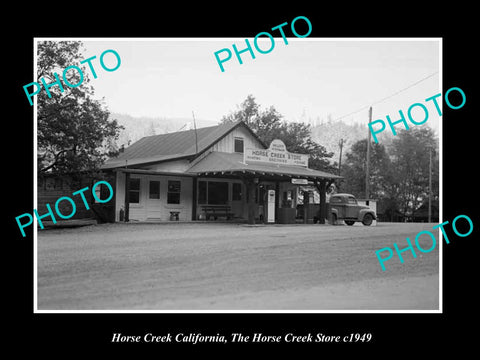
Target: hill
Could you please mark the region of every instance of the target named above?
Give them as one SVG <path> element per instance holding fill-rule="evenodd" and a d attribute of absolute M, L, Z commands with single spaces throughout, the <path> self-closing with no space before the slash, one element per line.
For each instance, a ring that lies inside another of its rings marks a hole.
<path fill-rule="evenodd" d="M 118 147 L 124 146 L 126 147 L 142 138 L 142 137 L 167 133 L 183 130 L 187 130 L 193 128 L 193 118 L 144 117 L 135 117 L 128 114 L 114 113 L 110 113 L 110 119 L 116 119 L 118 123 L 124 127 L 117 142 Z M 365 124 L 348 124 L 342 121 L 336 121 L 334 122 L 329 120 L 312 126 L 312 139 L 321 145 L 325 146 L 327 151 L 335 153 L 331 162 L 338 162 L 340 150 L 339 145 L 340 140 L 343 139 L 343 143 L 342 158 L 348 152 L 353 144 L 357 141 L 368 136 L 368 126 Z M 197 128 L 216 125 L 220 122 L 214 120 L 196 119 Z"/>
<path fill-rule="evenodd" d="M 123 145 L 126 147 L 145 136 L 157 135 L 172 132 L 193 128 L 193 118 L 178 118 L 156 117 L 135 117 L 127 114 L 111 113 L 109 118 L 117 120 L 118 124 L 123 126 L 125 129 L 121 131 L 120 136 L 117 142 L 119 147 Z M 219 122 L 215 121 L 200 119 L 196 119 L 196 124 L 197 128 L 215 125 Z"/>
<path fill-rule="evenodd" d="M 352 125 L 346 123 L 342 121 L 328 121 L 312 127 L 312 139 L 321 145 L 325 146 L 326 150 L 335 153 L 331 160 L 338 162 L 339 160 L 340 148 L 339 144 L 341 139 L 343 139 L 342 159 L 346 153 L 350 151 L 352 145 L 359 140 L 366 138 L 368 135 L 368 126 L 365 124 L 360 124 L 356 123 Z"/>

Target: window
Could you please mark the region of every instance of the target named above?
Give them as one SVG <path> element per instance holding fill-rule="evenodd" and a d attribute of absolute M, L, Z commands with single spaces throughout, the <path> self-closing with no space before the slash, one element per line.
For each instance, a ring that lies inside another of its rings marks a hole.
<path fill-rule="evenodd" d="M 48 190 L 54 190 L 55 188 L 55 179 L 53 178 L 46 178 L 45 183 L 45 189 Z"/>
<path fill-rule="evenodd" d="M 48 177 L 45 181 L 45 189 L 48 190 L 59 190 L 63 189 L 63 184 L 62 179 L 61 179 L 57 177 L 56 178 Z"/>
<path fill-rule="evenodd" d="M 204 181 L 199 181 L 198 186 L 198 203 L 200 204 L 223 205 L 228 203 L 228 196 L 229 182 Z"/>
<path fill-rule="evenodd" d="M 214 205 L 220 205 L 227 204 L 228 200 L 228 183 L 226 182 L 217 182 L 209 181 L 208 184 L 208 203 Z"/>
<path fill-rule="evenodd" d="M 243 138 L 235 138 L 234 141 L 234 151 L 237 153 L 243 153 L 244 151 L 244 143 Z"/>
<path fill-rule="evenodd" d="M 288 190 L 283 192 L 282 205 L 282 207 L 291 207 L 292 205 L 292 191 L 290 190 Z"/>
<path fill-rule="evenodd" d="M 138 178 L 130 178 L 129 181 L 129 187 L 128 185 L 129 191 L 129 203 L 136 204 L 134 203 L 138 204 L 139 203 L 140 195 L 140 179 Z"/>
<path fill-rule="evenodd" d="M 95 203 L 102 203 L 111 196 L 111 192 L 107 185 L 103 183 L 98 184 L 100 185 L 96 185 L 95 190 L 95 195 L 93 199 Z M 99 181 L 95 181 L 91 184 L 94 184 Z M 102 201 L 100 201 L 96 199 L 100 199 Z"/>
<path fill-rule="evenodd" d="M 149 183 L 149 199 L 160 199 L 160 181 L 155 181 L 151 180 Z"/>
<path fill-rule="evenodd" d="M 342 202 L 342 198 L 338 196 L 332 196 L 330 199 L 330 203 L 340 203 Z"/>
<path fill-rule="evenodd" d="M 232 200 L 234 201 L 238 201 L 242 200 L 242 184 L 238 183 L 233 183 L 232 188 Z"/>
<path fill-rule="evenodd" d="M 181 183 L 180 181 L 173 180 L 169 180 L 168 182 L 167 203 L 170 204 L 180 204 Z"/>
<path fill-rule="evenodd" d="M 348 197 L 348 203 L 351 204 L 357 204 L 357 202 L 355 198 L 353 197 Z"/>
<path fill-rule="evenodd" d="M 198 203 L 201 204 L 207 204 L 207 182 L 205 181 L 199 181 L 198 186 Z"/>
<path fill-rule="evenodd" d="M 99 203 L 100 202 L 96 199 L 99 198 L 97 199 L 102 199 L 101 194 L 102 190 L 103 189 L 101 188 L 105 186 L 104 184 L 101 184 L 95 188 L 95 195 L 94 199 L 95 203 Z"/>

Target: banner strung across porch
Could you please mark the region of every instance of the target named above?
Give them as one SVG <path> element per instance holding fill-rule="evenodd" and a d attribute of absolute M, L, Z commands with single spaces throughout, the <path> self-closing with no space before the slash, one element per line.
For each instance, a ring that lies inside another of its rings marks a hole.
<path fill-rule="evenodd" d="M 304 167 L 308 167 L 308 161 L 309 155 L 292 153 L 288 152 L 284 143 L 278 139 L 274 139 L 271 143 L 268 149 L 256 149 L 246 148 L 244 151 L 244 163 L 248 164 L 251 163 L 267 163 L 281 165 L 279 164 L 288 165 L 299 166 Z"/>

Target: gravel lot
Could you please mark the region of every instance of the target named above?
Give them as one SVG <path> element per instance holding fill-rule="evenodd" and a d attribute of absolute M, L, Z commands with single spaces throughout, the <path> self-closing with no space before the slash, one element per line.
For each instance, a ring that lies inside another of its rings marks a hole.
<path fill-rule="evenodd" d="M 409 251 L 404 253 L 405 263 L 401 264 L 397 256 L 386 262 L 386 271 L 382 271 L 375 254 L 375 250 L 397 243 L 401 249 L 406 246 L 405 236 L 414 241 L 415 235 L 422 230 L 431 230 L 433 224 L 407 223 L 379 223 L 377 227 L 314 225 L 283 225 L 251 226 L 236 224 L 206 223 L 171 224 L 107 224 L 75 228 L 38 231 L 38 310 L 310 310 L 439 310 L 439 246 L 429 253 L 418 252 L 415 260 Z M 432 243 L 428 236 L 422 236 L 419 243 L 427 250 Z"/>

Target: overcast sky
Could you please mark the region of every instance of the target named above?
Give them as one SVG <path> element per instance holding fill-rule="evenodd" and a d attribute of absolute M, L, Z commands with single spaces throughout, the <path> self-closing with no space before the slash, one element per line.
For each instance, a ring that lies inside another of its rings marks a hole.
<path fill-rule="evenodd" d="M 410 105 L 441 92 L 441 44 L 439 39 L 354 39 L 288 38 L 289 45 L 285 45 L 282 38 L 276 38 L 275 48 L 269 54 L 260 54 L 254 49 L 256 58 L 252 59 L 248 52 L 242 54 L 243 64 L 239 64 L 234 55 L 229 61 L 224 63 L 225 72 L 221 72 L 213 53 L 223 48 L 231 49 L 234 42 L 240 50 L 244 48 L 245 38 L 189 39 L 82 39 L 85 46 L 85 57 L 96 55 L 97 59 L 104 50 L 115 49 L 122 59 L 121 66 L 114 72 L 97 71 L 99 78 L 90 80 L 98 96 L 104 97 L 111 112 L 127 113 L 133 116 L 166 117 L 191 117 L 193 109 L 197 118 L 218 121 L 244 100 L 251 93 L 263 108 L 273 105 L 289 121 L 299 121 L 303 118 L 326 118 L 330 114 L 333 120 L 343 117 L 344 122 L 368 122 L 368 108 L 349 116 L 345 116 L 410 86 L 407 90 L 373 106 L 373 119 L 382 118 L 390 114 L 392 119 L 398 119 L 398 109 L 407 110 Z M 428 124 L 438 131 L 439 117 L 432 110 Z M 268 39 L 259 45 L 266 50 L 270 44 Z M 433 74 L 430 78 L 415 85 L 411 85 Z"/>

